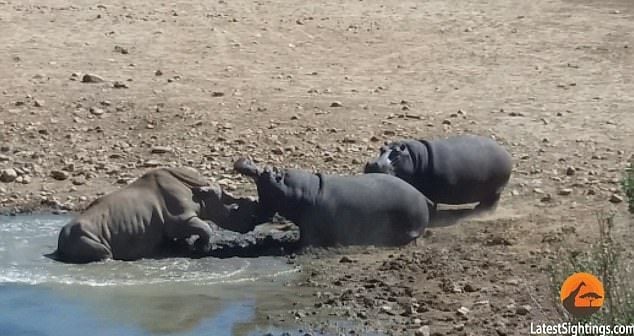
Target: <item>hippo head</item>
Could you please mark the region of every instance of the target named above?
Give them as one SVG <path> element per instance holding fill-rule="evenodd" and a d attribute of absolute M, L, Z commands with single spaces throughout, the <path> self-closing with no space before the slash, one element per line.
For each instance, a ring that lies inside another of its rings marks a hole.
<path fill-rule="evenodd" d="M 366 163 L 364 170 L 364 173 L 381 173 L 393 175 L 400 177 L 411 176 L 415 174 L 415 169 L 416 169 L 413 156 L 409 144 L 405 141 L 395 141 L 397 142 L 387 143 L 381 147 L 379 157 Z"/>
<path fill-rule="evenodd" d="M 306 201 L 310 201 L 312 192 L 315 188 L 313 187 L 314 179 L 319 179 L 316 175 L 296 169 L 281 169 L 274 167 L 259 168 L 252 161 L 245 159 L 239 159 L 234 165 L 234 169 L 244 175 L 254 178 L 257 187 L 260 205 L 267 216 L 271 216 L 276 212 L 289 219 L 293 220 L 301 205 Z"/>
<path fill-rule="evenodd" d="M 281 169 L 268 167 L 263 170 L 261 175 L 256 180 L 259 198 L 263 208 L 276 212 L 290 220 L 295 220 L 302 206 L 307 202 L 314 198 L 314 194 L 318 189 L 319 182 L 315 183 L 314 179 L 318 179 L 315 174 L 296 169 Z"/>
<path fill-rule="evenodd" d="M 250 232 L 254 227 L 253 223 L 259 207 L 258 201 L 252 198 L 236 198 L 222 190 L 217 184 L 209 187 L 199 187 L 194 190 L 194 198 L 201 206 L 200 218 L 211 220 L 219 226 L 226 229 L 242 233 Z"/>

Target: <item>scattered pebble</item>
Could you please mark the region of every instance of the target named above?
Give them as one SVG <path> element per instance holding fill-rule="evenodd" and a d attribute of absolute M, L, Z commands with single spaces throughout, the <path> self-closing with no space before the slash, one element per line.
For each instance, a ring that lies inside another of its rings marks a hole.
<path fill-rule="evenodd" d="M 427 325 L 423 326 L 422 326 L 415 331 L 415 336 L 431 336 L 431 331 L 429 326 Z"/>
<path fill-rule="evenodd" d="M 122 54 L 129 54 L 129 53 L 128 49 L 120 46 L 115 46 L 114 49 L 114 51 Z"/>
<path fill-rule="evenodd" d="M 612 194 L 609 199 L 610 202 L 616 204 L 623 202 L 623 197 L 617 194 Z"/>
<path fill-rule="evenodd" d="M 566 196 L 571 194 L 573 190 L 570 188 L 564 188 L 559 190 L 558 194 L 562 196 Z"/>
<path fill-rule="evenodd" d="M 106 112 L 102 109 L 97 107 L 91 107 L 89 110 L 90 113 L 96 116 L 99 116 L 104 114 Z"/>
<path fill-rule="evenodd" d="M 566 170 L 566 174 L 567 176 L 571 176 L 575 174 L 576 170 L 574 167 L 568 167 Z"/>
<path fill-rule="evenodd" d="M 50 176 L 53 178 L 60 181 L 68 179 L 70 175 L 69 173 L 61 170 L 52 170 Z"/>
<path fill-rule="evenodd" d="M 99 83 L 104 82 L 104 79 L 101 77 L 97 75 L 93 74 L 85 74 L 82 78 L 81 82 L 82 81 L 84 83 Z"/>
<path fill-rule="evenodd" d="M 523 305 L 516 308 L 516 314 L 521 315 L 526 315 L 530 313 L 532 309 L 533 308 L 529 305 Z"/>
<path fill-rule="evenodd" d="M 464 317 L 468 317 L 467 316 L 470 312 L 471 311 L 467 308 L 463 306 L 457 310 L 457 312 L 458 314 Z"/>
<path fill-rule="evenodd" d="M 151 148 L 151 153 L 154 154 L 162 154 L 171 152 L 173 150 L 169 147 L 165 146 L 155 146 Z"/>
<path fill-rule="evenodd" d="M 129 88 L 128 84 L 119 81 L 115 81 L 113 84 L 113 88 L 121 89 L 124 88 Z"/>
<path fill-rule="evenodd" d="M 13 182 L 17 179 L 18 175 L 15 169 L 9 168 L 1 170 L 0 173 L 0 181 L 7 183 Z"/>

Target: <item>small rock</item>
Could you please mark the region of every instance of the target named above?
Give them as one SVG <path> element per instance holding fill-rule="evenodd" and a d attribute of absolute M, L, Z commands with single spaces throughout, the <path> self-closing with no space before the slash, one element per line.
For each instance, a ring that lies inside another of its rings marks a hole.
<path fill-rule="evenodd" d="M 161 165 L 162 164 L 158 161 L 154 160 L 148 160 L 143 163 L 143 167 L 157 167 Z"/>
<path fill-rule="evenodd" d="M 470 284 L 466 284 L 464 287 L 464 291 L 470 293 L 475 292 L 479 290 L 474 286 Z"/>
<path fill-rule="evenodd" d="M 85 74 L 82 78 L 81 82 L 82 81 L 84 83 L 99 83 L 104 81 L 105 80 L 101 77 L 97 75 L 93 74 Z"/>
<path fill-rule="evenodd" d="M 571 176 L 575 174 L 576 170 L 574 167 L 568 167 L 566 170 L 566 174 L 567 176 Z"/>
<path fill-rule="evenodd" d="M 95 107 L 91 107 L 89 110 L 91 114 L 98 116 L 102 115 L 104 114 L 104 110 L 100 108 Z"/>
<path fill-rule="evenodd" d="M 447 119 L 446 119 L 442 121 L 442 124 L 445 125 L 451 125 L 451 120 Z"/>
<path fill-rule="evenodd" d="M 0 181 L 7 183 L 15 181 L 17 179 L 18 175 L 15 169 L 9 168 L 7 169 L 3 169 L 0 173 Z"/>
<path fill-rule="evenodd" d="M 128 183 L 130 179 L 128 178 L 121 177 L 123 178 L 118 178 L 116 182 L 118 184 L 128 184 Z"/>
<path fill-rule="evenodd" d="M 10 161 L 10 157 L 5 155 L 0 154 L 0 162 L 3 162 Z"/>
<path fill-rule="evenodd" d="M 342 103 L 338 101 L 335 101 L 331 103 L 330 106 L 331 107 L 343 107 L 343 104 Z"/>
<path fill-rule="evenodd" d="M 471 311 L 467 308 L 463 306 L 457 310 L 457 312 L 458 314 L 464 317 L 466 317 L 470 312 Z"/>
<path fill-rule="evenodd" d="M 36 107 L 42 107 L 44 106 L 44 102 L 40 100 L 35 100 L 33 104 Z"/>
<path fill-rule="evenodd" d="M 80 185 L 84 185 L 86 182 L 86 180 L 82 177 L 77 177 L 72 180 L 72 184 L 77 186 Z"/>
<path fill-rule="evenodd" d="M 164 73 L 160 70 L 156 70 L 155 72 L 155 76 L 162 76 L 163 74 Z"/>
<path fill-rule="evenodd" d="M 119 46 L 115 46 L 114 49 L 114 51 L 122 54 L 129 54 L 129 52 L 126 48 Z"/>
<path fill-rule="evenodd" d="M 223 92 L 219 92 L 215 91 L 217 92 L 212 92 L 212 97 L 223 97 L 225 94 Z"/>
<path fill-rule="evenodd" d="M 284 154 L 284 149 L 280 147 L 278 147 L 271 150 L 271 151 L 273 154 L 280 155 Z"/>
<path fill-rule="evenodd" d="M 415 336 L 430 336 L 431 334 L 430 327 L 427 325 L 421 327 L 415 331 Z"/>
<path fill-rule="evenodd" d="M 559 195 L 564 196 L 570 195 L 572 193 L 572 189 L 568 188 L 562 188 L 564 189 L 560 189 L 558 193 Z"/>
<path fill-rule="evenodd" d="M 154 154 L 162 154 L 171 152 L 173 150 L 169 147 L 163 146 L 155 146 L 151 148 L 151 153 Z"/>
<path fill-rule="evenodd" d="M 21 182 L 19 183 L 26 184 L 30 184 L 32 182 L 32 178 L 28 175 L 22 175 L 24 176 L 20 176 L 21 178 Z"/>
<path fill-rule="evenodd" d="M 521 315 L 525 315 L 529 314 L 532 309 L 533 308 L 529 305 L 523 305 L 516 308 L 516 314 Z"/>
<path fill-rule="evenodd" d="M 340 260 L 339 262 L 342 263 L 351 263 L 355 261 L 347 256 L 343 256 Z"/>
<path fill-rule="evenodd" d="M 60 181 L 68 179 L 70 175 L 68 174 L 70 173 L 60 170 L 53 170 L 50 175 L 51 175 L 51 177 L 57 180 L 61 180 Z"/>
<path fill-rule="evenodd" d="M 612 203 L 617 204 L 623 202 L 623 197 L 617 194 L 612 194 L 609 200 Z"/>
<path fill-rule="evenodd" d="M 115 81 L 113 84 L 113 88 L 121 89 L 124 88 L 129 88 L 129 87 L 126 83 L 118 81 Z"/>
<path fill-rule="evenodd" d="M 380 307 L 380 312 L 386 314 L 390 315 L 394 315 L 394 312 L 392 311 L 392 307 L 391 307 L 387 305 L 384 305 Z"/>

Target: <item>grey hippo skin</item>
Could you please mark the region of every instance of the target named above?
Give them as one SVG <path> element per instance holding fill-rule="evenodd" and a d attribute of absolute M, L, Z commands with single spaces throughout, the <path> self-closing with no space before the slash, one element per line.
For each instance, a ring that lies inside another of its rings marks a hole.
<path fill-rule="evenodd" d="M 61 229 L 58 240 L 58 246 L 52 257 L 60 261 L 75 263 L 85 263 L 107 259 L 130 260 L 155 257 L 161 254 L 161 247 L 173 240 L 183 240 L 195 235 L 199 236 L 191 252 L 204 254 L 210 250 L 209 240 L 212 233 L 210 225 L 202 220 L 210 220 L 222 228 L 240 232 L 250 231 L 258 207 L 256 201 L 248 199 L 237 199 L 223 192 L 218 185 L 210 186 L 208 182 L 194 170 L 186 168 L 159 168 L 148 172 L 129 185 L 94 201 L 85 211 L 73 219 Z"/>
<path fill-rule="evenodd" d="M 371 245 L 397 246 L 406 244 L 417 238 L 425 229 L 429 221 L 429 202 L 426 197 L 404 181 L 389 175 L 381 174 L 369 174 L 350 176 L 341 176 L 317 174 L 297 169 L 260 168 L 248 159 L 240 159 L 234 163 L 235 170 L 244 175 L 254 178 L 257 187 L 261 212 L 256 224 L 268 221 L 277 213 L 296 224 L 300 231 L 300 246 Z"/>
<path fill-rule="evenodd" d="M 485 210 L 491 210 L 495 208 L 503 190 L 510 178 L 512 167 L 512 160 L 510 154 L 501 146 L 491 139 L 485 137 L 472 135 L 460 135 L 443 139 L 429 140 L 405 140 L 393 142 L 384 146 L 380 150 L 379 157 L 367 163 L 364 170 L 365 173 L 387 173 L 398 177 L 408 182 L 431 199 L 434 203 L 453 204 L 479 203 L 476 209 Z"/>

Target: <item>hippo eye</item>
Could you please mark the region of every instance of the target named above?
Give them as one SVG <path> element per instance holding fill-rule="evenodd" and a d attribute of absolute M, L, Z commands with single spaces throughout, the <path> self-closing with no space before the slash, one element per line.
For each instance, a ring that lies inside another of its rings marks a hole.
<path fill-rule="evenodd" d="M 406 146 L 405 144 L 401 144 L 399 148 L 401 152 L 402 151 L 405 151 L 406 147 Z"/>

